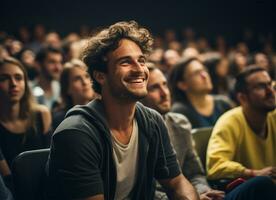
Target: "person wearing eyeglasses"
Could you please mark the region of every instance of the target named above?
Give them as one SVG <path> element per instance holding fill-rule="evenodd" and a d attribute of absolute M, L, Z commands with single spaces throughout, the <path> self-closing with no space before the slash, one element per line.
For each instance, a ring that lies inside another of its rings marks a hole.
<path fill-rule="evenodd" d="M 263 67 L 249 66 L 240 73 L 236 78 L 235 91 L 237 98 L 240 102 L 240 106 L 229 111 L 220 117 L 215 126 L 208 144 L 207 155 L 207 171 L 208 179 L 212 180 L 221 179 L 234 179 L 240 177 L 248 179 L 264 176 L 276 182 L 276 158 L 275 154 L 276 150 L 276 98 L 274 84 L 268 72 Z M 275 184 L 274 186 L 274 194 L 260 194 L 263 195 L 275 195 Z"/>

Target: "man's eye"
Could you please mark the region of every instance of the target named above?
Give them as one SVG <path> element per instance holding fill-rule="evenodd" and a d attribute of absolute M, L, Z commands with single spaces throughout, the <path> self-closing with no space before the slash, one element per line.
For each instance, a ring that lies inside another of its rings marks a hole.
<path fill-rule="evenodd" d="M 139 59 L 139 63 L 144 64 L 146 63 L 146 59 L 142 58 L 143 59 Z"/>
<path fill-rule="evenodd" d="M 123 60 L 123 62 L 122 60 L 120 64 L 122 65 L 126 65 L 130 64 L 130 61 L 126 60 Z"/>
<path fill-rule="evenodd" d="M 78 77 L 74 77 L 73 81 L 76 82 L 81 80 L 81 77 L 77 76 Z"/>

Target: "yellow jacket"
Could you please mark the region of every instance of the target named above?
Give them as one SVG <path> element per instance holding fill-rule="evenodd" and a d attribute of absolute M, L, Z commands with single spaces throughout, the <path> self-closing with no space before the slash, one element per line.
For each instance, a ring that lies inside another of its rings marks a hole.
<path fill-rule="evenodd" d="M 209 179 L 234 178 L 241 177 L 245 168 L 254 169 L 259 169 L 270 166 L 276 166 L 276 110 L 268 114 L 267 120 L 268 134 L 266 139 L 262 139 L 255 134 L 248 125 L 245 118 L 241 107 L 237 107 L 227 112 L 220 117 L 215 126 L 208 144 L 207 155 L 207 174 Z"/>

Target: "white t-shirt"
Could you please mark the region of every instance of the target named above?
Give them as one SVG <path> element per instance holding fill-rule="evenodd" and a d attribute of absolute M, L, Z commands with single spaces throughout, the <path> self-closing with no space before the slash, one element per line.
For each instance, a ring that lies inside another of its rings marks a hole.
<path fill-rule="evenodd" d="M 117 172 L 117 180 L 115 196 L 115 200 L 126 200 L 130 199 L 130 193 L 132 190 L 136 181 L 137 164 L 138 156 L 138 129 L 137 122 L 135 119 L 133 122 L 133 128 L 131 136 L 129 143 L 125 145 L 125 144 L 120 143 L 115 137 L 112 137 L 113 151 L 114 158 L 116 166 Z"/>

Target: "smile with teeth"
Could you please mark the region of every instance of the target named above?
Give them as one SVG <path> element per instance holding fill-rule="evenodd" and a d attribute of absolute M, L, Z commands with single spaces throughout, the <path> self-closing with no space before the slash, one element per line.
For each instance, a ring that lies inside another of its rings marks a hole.
<path fill-rule="evenodd" d="M 127 81 L 130 83 L 143 83 L 145 79 L 143 78 L 139 78 L 137 79 L 131 79 Z"/>

